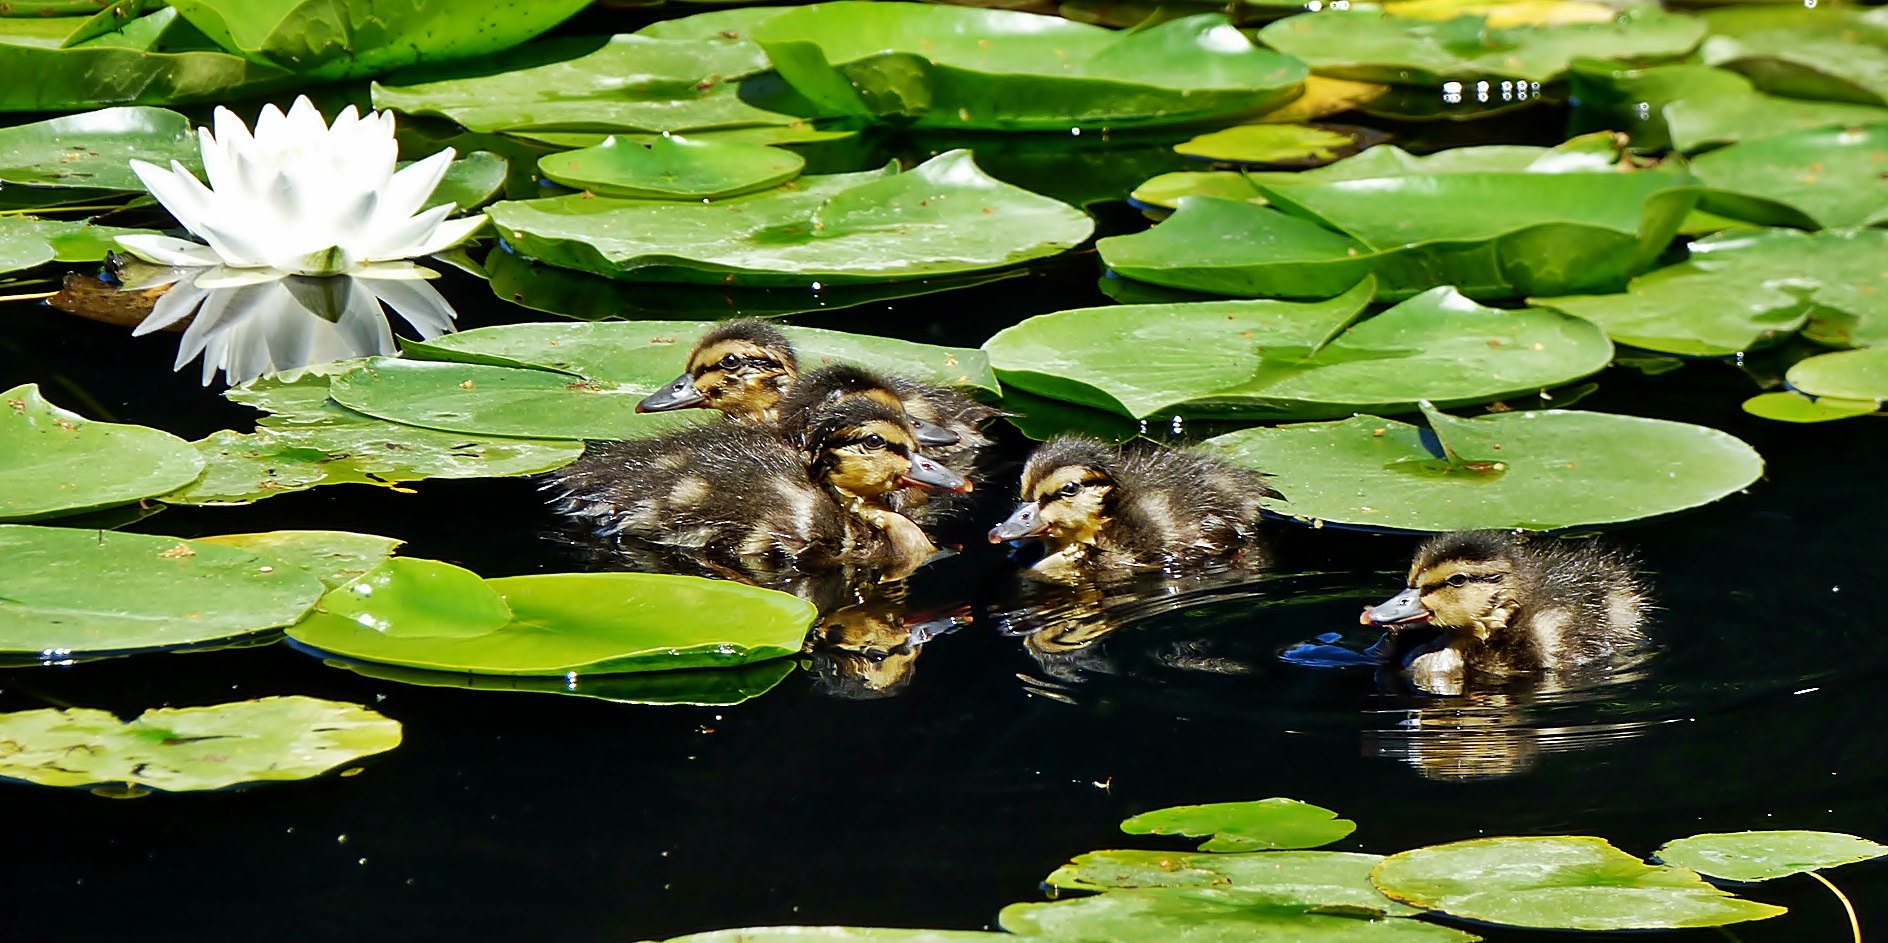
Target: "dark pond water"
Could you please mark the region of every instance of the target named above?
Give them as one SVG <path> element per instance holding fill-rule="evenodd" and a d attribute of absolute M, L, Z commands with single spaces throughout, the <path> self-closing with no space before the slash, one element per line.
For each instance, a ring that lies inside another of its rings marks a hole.
<path fill-rule="evenodd" d="M 405 724 L 405 743 L 352 776 L 233 792 L 111 800 L 76 791 L 0 786 L 8 817 L 4 940 L 638 940 L 750 924 L 808 923 L 985 928 L 1003 904 L 1040 898 L 1039 879 L 1075 853 L 1159 844 L 1118 834 L 1119 819 L 1157 806 L 1282 795 L 1333 807 L 1360 824 L 1337 848 L 1382 852 L 1487 834 L 1598 834 L 1637 854 L 1696 831 L 1799 826 L 1888 837 L 1888 759 L 1878 691 L 1888 672 L 1888 606 L 1881 584 L 1888 510 L 1879 493 L 1888 442 L 1872 419 L 1811 428 L 1764 423 L 1738 411 L 1752 384 L 1736 365 L 1701 361 L 1660 377 L 1614 367 L 1583 406 L 1711 424 L 1747 439 L 1769 460 L 1768 476 L 1748 493 L 1692 514 L 1617 531 L 1614 538 L 1637 549 L 1657 585 L 1659 653 L 1633 677 L 1579 691 L 1436 698 L 1381 685 L 1368 668 L 1318 669 L 1281 662 L 1280 650 L 1328 631 L 1354 629 L 1356 611 L 1398 585 L 1413 539 L 1278 524 L 1276 576 L 1230 589 L 1189 588 L 1083 619 L 1104 629 L 1089 646 L 1053 651 L 1011 633 L 1054 602 L 1022 600 L 1002 549 L 978 545 L 913 577 L 910 606 L 929 615 L 962 609 L 973 621 L 923 644 L 894 697 L 844 697 L 873 687 L 799 670 L 761 698 L 729 708 L 643 707 L 570 697 L 421 687 L 359 676 L 283 646 L 0 671 L 0 711 L 72 705 L 123 712 L 298 693 L 368 704 Z M 411 495 L 353 485 L 282 496 L 248 508 L 167 510 L 136 529 L 183 536 L 302 527 L 356 530 L 404 538 L 406 555 L 450 560 L 492 577 L 582 567 L 584 558 L 544 536 L 552 521 L 529 481 L 422 482 Z M 138 338 L 40 306 L 0 306 L 0 382 L 38 382 L 50 397 L 95 417 L 155 425 L 192 438 L 220 428 L 247 429 L 255 415 L 172 371 L 173 335 Z M 800 323 L 970 346 L 1030 314 L 1105 302 L 1090 251 L 993 285 L 793 319 Z M 1795 912 L 1711 938 L 1787 941 L 1847 938 L 1835 900 L 1801 877 L 1751 891 Z M 443 283 L 467 326 L 546 317 L 493 299 L 482 283 L 454 272 Z M 1888 867 L 1861 864 L 1835 873 L 1870 928 L 1888 926 Z M 1132 212 L 1102 207 L 1105 231 L 1140 225 Z M 1518 138 L 1558 119 L 1552 113 L 1501 126 Z"/>

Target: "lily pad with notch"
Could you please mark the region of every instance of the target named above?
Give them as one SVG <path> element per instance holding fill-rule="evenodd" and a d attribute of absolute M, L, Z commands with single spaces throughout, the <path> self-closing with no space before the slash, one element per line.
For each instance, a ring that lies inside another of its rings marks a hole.
<path fill-rule="evenodd" d="M 1096 243 L 1100 256 L 1110 269 L 1122 276 L 1170 288 L 1234 296 L 1295 299 L 1325 299 L 1343 294 L 1368 278 L 1374 263 L 1367 248 L 1348 236 L 1264 206 L 1213 196 L 1182 196 L 1173 215 L 1145 232 L 1103 238 Z"/>
<path fill-rule="evenodd" d="M 92 421 L 46 401 L 35 384 L 26 384 L 0 393 L 0 521 L 38 520 L 128 504 L 161 495 L 191 483 L 204 472 L 205 461 L 190 444 L 167 433 L 144 426 Z"/>
<path fill-rule="evenodd" d="M 1174 146 L 1175 152 L 1194 159 L 1229 165 L 1307 167 L 1321 166 L 1352 155 L 1388 140 L 1390 135 L 1372 129 L 1348 126 L 1277 123 L 1254 123 L 1234 126 L 1206 133 Z"/>
<path fill-rule="evenodd" d="M 1049 875 L 1043 882 L 1048 886 L 1070 890 L 1101 890 L 1161 887 L 1208 887 L 1237 891 L 1268 891 L 1297 894 L 1306 906 L 1355 908 L 1392 916 L 1412 916 L 1419 911 L 1384 897 L 1370 881 L 1370 870 L 1383 859 L 1381 855 L 1320 851 L 1274 851 L 1243 853 L 1179 853 L 1137 850 L 1105 850 L 1081 855 Z"/>
<path fill-rule="evenodd" d="M 1128 834 L 1211 836 L 1199 849 L 1205 852 L 1236 852 L 1269 849 L 1296 849 L 1313 848 L 1339 840 L 1355 830 L 1356 822 L 1338 817 L 1336 812 L 1291 798 L 1272 798 L 1262 800 L 1173 807 L 1142 813 L 1123 821 L 1120 829 Z"/>
<path fill-rule="evenodd" d="M 376 535 L 339 531 L 305 530 L 280 530 L 267 532 L 210 536 L 197 539 L 201 542 L 249 550 L 284 561 L 318 578 L 329 590 L 348 583 L 372 570 L 386 560 L 403 541 Z"/>
<path fill-rule="evenodd" d="M 329 395 L 349 409 L 395 423 L 468 435 L 546 439 L 615 440 L 654 437 L 707 421 L 707 417 L 683 413 L 637 414 L 634 403 L 655 389 L 657 383 L 625 385 L 544 370 L 373 357 L 363 365 L 333 379 Z"/>
<path fill-rule="evenodd" d="M 613 136 L 598 145 L 540 157 L 539 170 L 554 182 L 602 196 L 629 199 L 711 200 L 775 187 L 800 174 L 806 160 L 790 151 L 758 144 L 692 139 L 666 134 L 645 145 Z"/>
<path fill-rule="evenodd" d="M 82 188 L 122 191 L 144 191 L 144 185 L 129 168 L 128 160 L 140 159 L 165 167 L 178 160 L 198 175 L 202 173 L 198 138 L 186 116 L 163 108 L 133 106 L 108 108 L 0 129 L 0 182 L 41 187 Z"/>
<path fill-rule="evenodd" d="M 1710 878 L 1741 882 L 1758 882 L 1860 862 L 1888 855 L 1888 846 L 1848 834 L 1801 830 L 1766 830 L 1723 833 L 1706 833 L 1668 842 L 1657 850 L 1654 858 L 1665 864 L 1690 869 Z"/>

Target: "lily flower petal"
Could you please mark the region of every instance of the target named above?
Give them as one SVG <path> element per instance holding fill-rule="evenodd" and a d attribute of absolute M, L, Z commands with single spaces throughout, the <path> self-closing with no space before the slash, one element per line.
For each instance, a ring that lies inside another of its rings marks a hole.
<path fill-rule="evenodd" d="M 240 268 L 225 267 L 209 271 L 198 277 L 196 284 L 200 289 L 215 290 L 236 288 L 281 280 L 287 276 L 282 272 L 269 268 Z"/>
<path fill-rule="evenodd" d="M 394 173 L 382 192 L 383 198 L 378 209 L 377 225 L 387 225 L 403 220 L 419 212 L 445 175 L 455 155 L 453 148 L 447 148 Z"/>
<path fill-rule="evenodd" d="M 157 234 L 130 234 L 116 237 L 115 241 L 119 246 L 142 260 L 160 265 L 180 267 L 202 267 L 222 264 L 222 260 L 209 246 Z"/>
<path fill-rule="evenodd" d="M 370 262 L 348 273 L 353 277 L 364 280 L 387 281 L 424 281 L 438 278 L 441 273 L 404 260 L 382 262 Z"/>
<path fill-rule="evenodd" d="M 193 281 L 176 284 L 160 296 L 151 313 L 132 330 L 132 337 L 143 336 L 169 327 L 194 313 L 207 295 L 207 291 L 195 288 Z"/>
<path fill-rule="evenodd" d="M 362 246 L 369 261 L 377 261 L 407 258 L 425 254 L 420 248 L 422 240 L 435 235 L 445 219 L 456 208 L 451 204 L 445 204 L 425 211 L 418 215 L 368 235 Z"/>
<path fill-rule="evenodd" d="M 475 216 L 442 222 L 427 239 L 411 250 L 410 255 L 415 257 L 434 254 L 456 246 L 468 239 L 487 223 L 488 219 L 483 213 Z"/>
<path fill-rule="evenodd" d="M 456 313 L 435 288 L 422 280 L 406 281 L 380 280 L 369 281 L 363 280 L 357 284 L 393 309 L 417 332 L 421 340 L 429 340 L 452 330 Z"/>

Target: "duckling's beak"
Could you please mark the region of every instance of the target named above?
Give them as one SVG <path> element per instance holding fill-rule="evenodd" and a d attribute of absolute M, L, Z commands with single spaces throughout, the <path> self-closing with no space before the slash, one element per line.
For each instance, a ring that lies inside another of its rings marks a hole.
<path fill-rule="evenodd" d="M 1409 588 L 1383 603 L 1373 607 L 1366 607 L 1360 617 L 1360 625 L 1393 626 L 1424 621 L 1432 615 L 1421 602 L 1419 589 Z"/>
<path fill-rule="evenodd" d="M 959 444 L 962 436 L 940 426 L 911 416 L 910 422 L 917 442 L 922 446 L 947 446 Z"/>
<path fill-rule="evenodd" d="M 947 467 L 920 454 L 914 453 L 910 455 L 910 468 L 899 478 L 903 484 L 933 490 L 956 492 L 969 492 L 973 490 L 973 484 Z"/>
<path fill-rule="evenodd" d="M 647 413 L 699 406 L 704 402 L 705 398 L 695 385 L 692 376 L 685 373 L 637 403 L 636 412 Z"/>
<path fill-rule="evenodd" d="M 1044 532 L 1045 526 L 1039 515 L 1039 505 L 1034 502 L 1026 502 L 1018 507 L 1008 518 L 993 528 L 988 534 L 991 544 L 1037 536 Z"/>

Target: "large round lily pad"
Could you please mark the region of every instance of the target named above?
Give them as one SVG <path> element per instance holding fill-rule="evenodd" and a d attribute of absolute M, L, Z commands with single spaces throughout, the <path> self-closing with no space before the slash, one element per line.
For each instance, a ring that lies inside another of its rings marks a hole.
<path fill-rule="evenodd" d="M 130 159 L 141 159 L 167 168 L 174 159 L 201 174 L 199 142 L 188 119 L 174 111 L 150 107 L 114 107 L 0 129 L 0 181 L 10 184 L 134 191 L 146 189 L 127 164 Z"/>
<path fill-rule="evenodd" d="M 1794 389 L 1810 396 L 1854 400 L 1888 401 L 1888 346 L 1864 350 L 1839 352 L 1807 358 L 1793 365 L 1786 373 L 1786 379 Z"/>
<path fill-rule="evenodd" d="M 197 479 L 206 463 L 187 442 L 159 430 L 141 426 L 92 421 L 47 402 L 32 383 L 0 393 L 0 521 L 41 519 L 129 503 L 175 490 Z"/>
<path fill-rule="evenodd" d="M 482 436 L 513 436 L 540 439 L 630 439 L 662 435 L 708 419 L 693 412 L 637 414 L 636 401 L 654 390 L 656 383 L 631 387 L 543 370 L 372 357 L 366 364 L 334 379 L 329 391 L 337 402 L 361 413 L 402 424 Z"/>
<path fill-rule="evenodd" d="M 1667 865 L 1688 868 L 1708 877 L 1741 882 L 1757 882 L 1859 862 L 1888 855 L 1888 847 L 1853 835 L 1818 831 L 1773 830 L 1702 834 L 1669 842 L 1656 852 L 1655 858 Z"/>
<path fill-rule="evenodd" d="M 1689 869 L 1648 865 L 1599 838 L 1564 836 L 1477 839 L 1421 848 L 1390 856 L 1377 866 L 1371 878 L 1391 898 L 1463 918 L 1521 927 L 1585 930 L 1667 929 L 1718 926 L 1784 914 L 1784 908 L 1736 898 L 1711 886 Z"/>
<path fill-rule="evenodd" d="M 1096 245 L 1104 262 L 1119 275 L 1167 287 L 1235 296 L 1305 299 L 1339 296 L 1368 277 L 1373 265 L 1368 249 L 1354 239 L 1321 226 L 1244 200 L 1211 196 L 1178 197 L 1176 213 L 1147 231 L 1100 239 Z"/>
<path fill-rule="evenodd" d="M 1302 62 L 1253 45 L 1220 14 L 1191 15 L 1140 30 L 1123 32 L 1016 11 L 911 3 L 838 0 L 799 8 L 758 22 L 752 33 L 782 77 L 813 102 L 833 112 L 870 120 L 923 127 L 1066 131 L 1072 127 L 1126 127 L 1178 123 L 1263 111 L 1294 97 L 1307 74 Z"/>
<path fill-rule="evenodd" d="M 555 264 L 623 279 L 747 285 L 800 285 L 909 279 L 997 268 L 1062 252 L 1087 239 L 1093 223 L 1076 208 L 995 180 L 977 168 L 968 151 L 954 149 L 901 174 L 893 167 L 861 173 L 804 176 L 775 189 L 705 204 L 667 201 L 630 201 L 574 196 L 497 203 L 487 211 L 503 236 L 521 254 Z"/>
<path fill-rule="evenodd" d="M 248 550 L 287 562 L 318 578 L 329 590 L 348 583 L 372 570 L 390 557 L 402 541 L 376 535 L 339 531 L 305 530 L 283 530 L 267 532 L 210 536 L 198 541 Z"/>
<path fill-rule="evenodd" d="M 163 104 L 227 96 L 231 90 L 250 82 L 287 78 L 289 72 L 274 65 L 250 61 L 223 51 L 154 52 L 143 41 L 121 45 L 100 39 L 66 48 L 63 44 L 91 20 L 85 16 L 58 16 L 54 17 L 0 18 L 0 75 L 33 77 L 31 81 L 13 81 L 0 86 L 0 112 L 72 111 L 108 105 Z"/>
<path fill-rule="evenodd" d="M 1417 911 L 1384 897 L 1369 880 L 1370 871 L 1383 856 L 1357 853 L 1313 851 L 1280 851 L 1231 854 L 1203 853 L 1182 854 L 1136 850 L 1106 850 L 1081 855 L 1049 875 L 1043 882 L 1053 887 L 1076 890 L 1166 887 L 1209 887 L 1238 891 L 1247 890 L 1297 894 L 1306 906 L 1359 908 L 1396 916 L 1410 916 Z"/>
<path fill-rule="evenodd" d="M 774 187 L 798 175 L 806 163 L 802 156 L 783 149 L 756 144 L 689 139 L 667 134 L 646 145 L 613 136 L 598 145 L 540 157 L 539 170 L 553 181 L 602 196 L 635 199 L 714 199 Z"/>
<path fill-rule="evenodd" d="M 401 742 L 401 724 L 362 706 L 302 696 L 284 696 L 201 707 L 154 709 L 126 723 L 104 709 L 50 709 L 0 714 L 0 775 L 48 786 L 74 787 L 119 784 L 173 792 L 221 789 L 245 783 L 310 779 L 355 759 L 393 749 Z"/>
<path fill-rule="evenodd" d="M 71 654 L 177 647 L 233 637 L 293 623 L 313 606 L 324 590 L 320 581 L 297 567 L 243 549 L 148 535 L 21 525 L 0 525 L 0 618 L 0 650 L 60 657 Z"/>
<path fill-rule="evenodd" d="M 1212 836 L 1200 849 L 1207 852 L 1250 851 L 1265 849 L 1300 849 L 1325 845 L 1349 835 L 1357 826 L 1352 820 L 1338 818 L 1336 812 L 1293 799 L 1273 798 L 1261 800 L 1174 807 L 1139 814 L 1121 823 L 1122 831 L 1129 834 Z"/>
<path fill-rule="evenodd" d="M 318 612 L 289 630 L 290 637 L 309 646 L 349 658 L 413 668 L 499 675 L 564 675 L 732 666 L 795 654 L 816 612 L 809 603 L 787 594 L 731 582 L 672 575 L 632 573 L 547 574 L 487 580 L 437 562 L 394 559 L 362 579 L 399 587 L 395 600 L 383 606 L 381 590 L 362 596 L 354 584 L 332 591 L 322 607 L 346 612 Z M 423 600 L 455 595 L 461 600 L 448 608 L 424 604 Z M 508 606 L 510 621 L 499 621 L 498 612 Z"/>
<path fill-rule="evenodd" d="M 1333 301 L 1309 304 L 1262 301 L 1091 308 L 1040 316 L 998 334 L 989 341 L 993 364 L 1005 381 L 1034 392 L 1137 417 L 1171 413 L 1196 418 L 1321 418 L 1363 410 L 1402 411 L 1424 399 L 1457 406 L 1560 385 L 1597 372 L 1610 362 L 1613 348 L 1599 330 L 1581 319 L 1538 309 L 1501 310 L 1479 306 L 1446 287 L 1433 290 L 1335 333 L 1353 318 L 1371 291 L 1368 283 Z"/>
<path fill-rule="evenodd" d="M 1014 904 L 1001 910 L 998 921 L 1003 928 L 1021 936 L 1076 941 L 1104 940 L 1113 943 L 1165 943 L 1178 939 L 1199 943 L 1234 943 L 1272 939 L 1314 943 L 1471 943 L 1480 937 L 1420 920 L 1314 913 L 1290 893 L 1199 888 L 1164 888 L 1114 891 L 1090 897 L 1039 904 Z"/>
<path fill-rule="evenodd" d="M 1713 34 L 1701 50 L 1704 63 L 1744 73 L 1765 91 L 1791 98 L 1876 105 L 1888 105 L 1888 23 L 1878 11 L 1860 12 L 1834 6 L 1793 9 L 1712 10 L 1706 17 Z"/>
<path fill-rule="evenodd" d="M 1707 504 L 1747 487 L 1761 475 L 1763 459 L 1743 441 L 1715 429 L 1664 420 L 1573 410 L 1515 411 L 1462 420 L 1425 408 L 1437 445 L 1422 428 L 1373 416 L 1236 431 L 1207 441 L 1228 460 L 1273 473 L 1273 485 L 1290 500 L 1272 503 L 1272 509 L 1303 519 L 1409 531 L 1446 531 L 1483 528 L 1549 530 L 1640 519 Z"/>
<path fill-rule="evenodd" d="M 1736 144 L 1700 156 L 1691 163 L 1694 174 L 1713 190 L 1705 194 L 1700 207 L 1723 216 L 1762 224 L 1806 228 L 1838 228 L 1869 225 L 1888 216 L 1888 181 L 1882 176 L 1888 168 L 1888 123 L 1854 127 L 1822 128 L 1775 135 Z"/>

